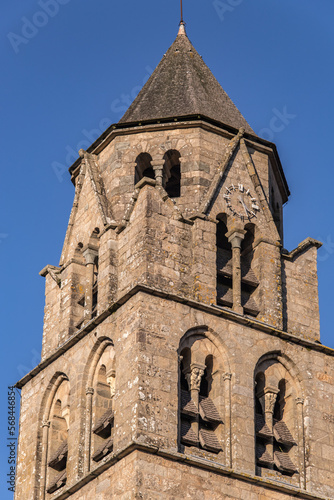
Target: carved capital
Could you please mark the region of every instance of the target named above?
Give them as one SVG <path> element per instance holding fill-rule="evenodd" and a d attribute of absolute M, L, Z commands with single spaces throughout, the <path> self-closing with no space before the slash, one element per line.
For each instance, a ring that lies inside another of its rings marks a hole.
<path fill-rule="evenodd" d="M 160 160 L 153 160 L 152 159 L 151 164 L 154 170 L 155 174 L 156 181 L 158 185 L 162 185 L 163 183 L 163 179 L 164 175 L 163 170 L 165 161 L 162 159 Z"/>
<path fill-rule="evenodd" d="M 264 413 L 266 413 L 273 414 L 276 401 L 278 392 L 279 392 L 278 389 L 267 387 L 259 394 L 259 400 L 261 404 Z"/>
<path fill-rule="evenodd" d="M 43 420 L 42 422 L 42 426 L 43 428 L 45 427 L 50 428 L 51 422 L 47 420 Z"/>
<path fill-rule="evenodd" d="M 153 160 L 152 159 L 151 164 L 154 169 L 156 168 L 160 168 L 162 169 L 164 167 L 165 161 L 164 159 L 155 159 L 157 160 Z"/>
<path fill-rule="evenodd" d="M 192 364 L 190 370 L 185 375 L 188 385 L 190 391 L 194 390 L 199 391 L 200 389 L 201 381 L 202 377 L 204 374 L 204 368 L 201 366 Z"/>
<path fill-rule="evenodd" d="M 93 264 L 94 264 L 95 259 L 98 255 L 98 250 L 97 248 L 90 245 L 87 245 L 83 250 L 83 255 L 86 261 L 86 265 Z"/>
<path fill-rule="evenodd" d="M 228 239 L 229 243 L 231 243 L 232 249 L 235 248 L 241 248 L 241 244 L 244 239 L 246 232 L 245 230 L 241 229 L 231 229 L 233 230 L 227 232 L 226 235 Z"/>
<path fill-rule="evenodd" d="M 86 395 L 93 395 L 94 393 L 94 389 L 92 387 L 88 387 L 86 390 Z"/>
<path fill-rule="evenodd" d="M 231 380 L 232 376 L 232 374 L 227 372 L 223 374 L 223 377 L 224 381 L 227 380 Z"/>

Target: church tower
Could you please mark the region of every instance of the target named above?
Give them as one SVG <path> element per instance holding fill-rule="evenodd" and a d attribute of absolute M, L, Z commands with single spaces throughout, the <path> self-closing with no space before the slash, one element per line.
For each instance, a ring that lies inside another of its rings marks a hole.
<path fill-rule="evenodd" d="M 22 391 L 16 491 L 15 500 L 204 499 L 273 500 L 334 498 L 334 351 L 320 344 L 316 253 L 321 243 L 308 237 L 291 253 L 283 248 L 283 207 L 290 193 L 275 145 L 257 136 L 190 43 L 182 22 L 177 38 L 120 122 L 110 127 L 87 151 L 80 150 L 78 160 L 70 167 L 75 196 L 59 266 L 47 265 L 41 272 L 46 282 L 46 300 L 41 363 L 16 384 Z"/>

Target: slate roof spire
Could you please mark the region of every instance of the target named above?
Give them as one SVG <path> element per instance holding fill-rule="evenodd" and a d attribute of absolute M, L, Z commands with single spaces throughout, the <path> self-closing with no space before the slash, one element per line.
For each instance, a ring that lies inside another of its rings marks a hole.
<path fill-rule="evenodd" d="M 185 31 L 185 23 L 181 21 L 177 37 L 139 94 L 121 119 L 119 123 L 136 122 L 140 121 L 170 118 L 195 115 L 202 115 L 239 129 L 243 127 L 247 132 L 254 133 L 250 126 L 218 82 L 191 43 Z"/>

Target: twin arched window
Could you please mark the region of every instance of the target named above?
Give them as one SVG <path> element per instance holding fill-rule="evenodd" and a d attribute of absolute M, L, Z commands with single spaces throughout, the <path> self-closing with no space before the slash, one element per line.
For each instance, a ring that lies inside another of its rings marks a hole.
<path fill-rule="evenodd" d="M 69 395 L 69 384 L 68 380 L 63 379 L 54 395 L 50 410 L 48 425 L 48 442 L 46 462 L 47 465 L 45 481 L 47 486 L 47 492 L 52 493 L 56 491 L 66 484 L 67 480 L 68 435 L 70 414 Z"/>
<path fill-rule="evenodd" d="M 135 186 L 144 176 L 152 179 L 156 179 L 161 176 L 162 185 L 170 198 L 176 198 L 181 196 L 181 175 L 180 158 L 181 156 L 179 152 L 175 150 L 168 150 L 165 154 L 161 163 L 162 164 L 157 167 L 152 166 L 152 158 L 150 154 L 146 153 L 140 153 L 136 159 L 135 174 Z"/>
<path fill-rule="evenodd" d="M 268 354 L 261 359 L 256 368 L 254 376 L 254 425 L 256 474 L 265 477 L 291 477 L 293 484 L 302 483 L 302 478 L 305 473 L 303 455 L 305 446 L 301 441 L 299 429 L 303 429 L 302 398 L 296 398 L 299 391 L 290 372 L 276 354 Z M 231 432 L 222 417 L 228 418 L 231 406 L 231 400 L 227 393 L 232 387 L 225 382 L 231 379 L 231 374 L 221 372 L 219 352 L 209 339 L 201 335 L 195 335 L 181 340 L 180 351 L 179 439 L 181 452 L 190 447 L 204 450 L 216 454 L 226 451 L 232 437 Z M 230 453 L 226 453 L 226 464 Z"/>
<path fill-rule="evenodd" d="M 91 453 L 92 461 L 96 463 L 100 461 L 113 450 L 114 411 L 113 404 L 113 400 L 115 393 L 115 355 L 113 345 L 108 345 L 105 349 L 97 364 L 94 375 L 92 392 L 93 403 L 91 415 L 91 426 L 92 430 L 91 449 Z"/>
<path fill-rule="evenodd" d="M 256 446 L 256 459 L 257 471 L 259 475 L 265 475 L 263 470 L 269 469 L 288 476 L 293 476 L 297 471 L 296 439 L 293 435 L 298 419 L 296 405 L 296 395 L 291 376 L 281 363 L 274 359 L 269 359 L 264 361 L 257 367 L 255 375 L 255 424 Z"/>
<path fill-rule="evenodd" d="M 180 356 L 181 361 L 180 368 L 180 441 L 182 446 L 193 446 L 217 454 L 221 452 L 224 432 L 221 414 L 223 407 L 220 373 L 216 350 L 212 343 L 204 337 L 200 338 L 197 337 L 189 339 L 181 345 Z"/>
<path fill-rule="evenodd" d="M 253 269 L 254 251 L 254 225 L 250 224 L 246 224 L 244 238 L 241 243 L 240 252 L 240 271 L 241 269 L 240 283 L 233 283 L 233 266 L 235 263 L 232 257 L 232 247 L 227 236 L 228 232 L 226 215 L 219 215 L 216 232 L 216 241 L 217 255 L 216 259 L 217 273 L 217 304 L 226 307 L 233 307 L 233 288 L 240 285 L 241 293 L 241 305 L 245 314 L 256 317 L 260 311 L 255 298 L 255 292 L 259 284 L 258 280 Z"/>

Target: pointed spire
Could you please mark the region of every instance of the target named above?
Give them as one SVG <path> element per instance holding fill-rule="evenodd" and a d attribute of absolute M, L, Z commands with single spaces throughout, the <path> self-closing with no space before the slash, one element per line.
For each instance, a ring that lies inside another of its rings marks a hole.
<path fill-rule="evenodd" d="M 249 125 L 215 78 L 193 46 L 186 34 L 184 20 L 180 24 L 178 35 L 173 43 L 139 94 L 121 119 L 119 123 L 125 123 L 148 120 L 171 118 L 195 115 L 205 116 L 231 126 L 238 129 L 242 127 L 249 133 L 254 133 Z"/>

